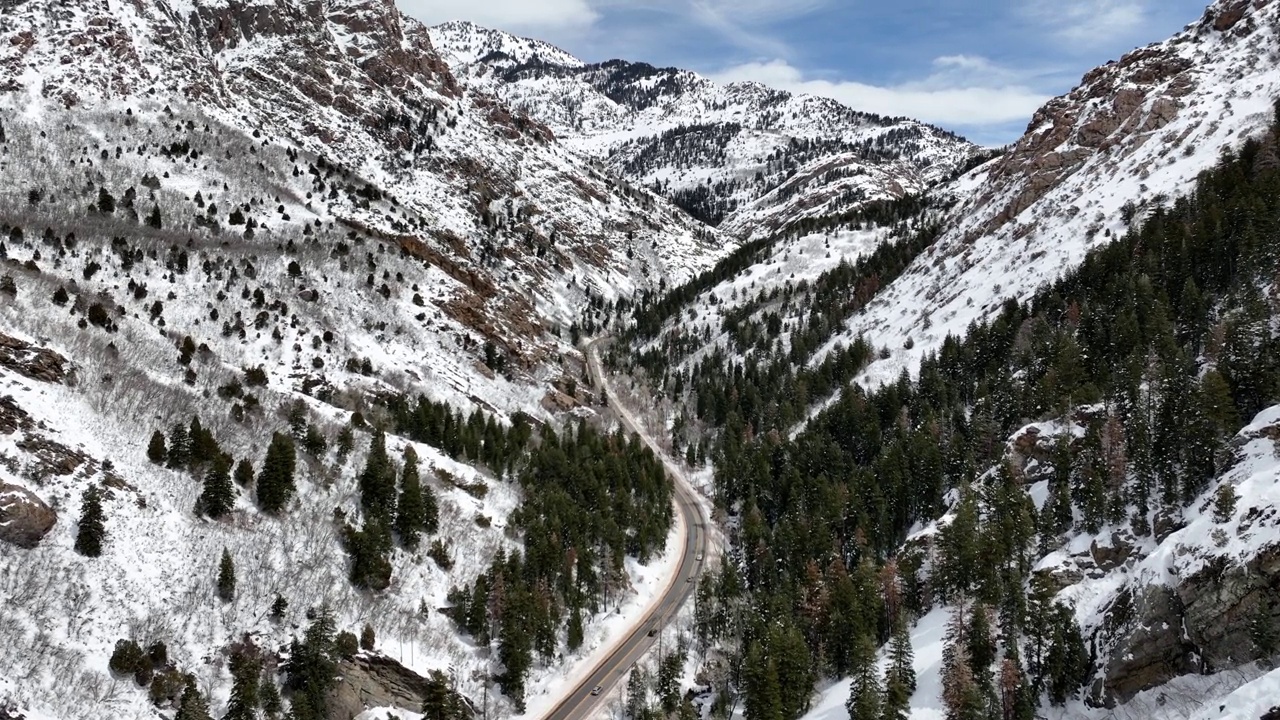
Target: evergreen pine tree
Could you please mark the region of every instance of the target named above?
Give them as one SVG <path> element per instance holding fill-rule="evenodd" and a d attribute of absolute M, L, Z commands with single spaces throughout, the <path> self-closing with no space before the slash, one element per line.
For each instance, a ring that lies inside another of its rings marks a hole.
<path fill-rule="evenodd" d="M 424 698 L 422 712 L 425 720 L 457 720 L 450 714 L 451 704 L 448 680 L 443 673 L 437 670 L 431 670 L 427 678 L 424 687 Z"/>
<path fill-rule="evenodd" d="M 776 666 L 759 645 L 754 643 L 747 654 L 745 669 L 746 694 L 745 713 L 746 720 L 783 720 L 782 716 L 780 691 Z"/>
<path fill-rule="evenodd" d="M 644 669 L 634 665 L 628 677 L 628 682 L 626 692 L 626 716 L 632 720 L 642 720 L 647 716 L 648 704 L 648 676 Z"/>
<path fill-rule="evenodd" d="M 884 695 L 883 720 L 908 720 L 910 713 L 910 699 L 916 688 L 916 678 L 913 665 L 913 650 L 910 635 L 909 624 L 904 620 L 899 621 L 894 631 L 889 652 L 889 664 L 886 669 Z"/>
<path fill-rule="evenodd" d="M 325 453 L 328 443 L 327 439 L 321 430 L 313 424 L 309 424 L 307 428 L 302 441 L 304 450 L 311 456 L 315 458 L 321 458 Z"/>
<path fill-rule="evenodd" d="M 282 711 L 282 701 L 274 678 L 268 673 L 264 673 L 260 681 L 259 690 L 259 696 L 261 708 L 268 718 L 273 719 L 279 717 Z"/>
<path fill-rule="evenodd" d="M 499 659 L 505 669 L 497 679 L 504 693 L 511 698 L 518 711 L 523 712 L 525 707 L 525 681 L 532 662 L 532 637 L 518 611 L 509 613 L 509 617 L 500 625 L 499 640 Z"/>
<path fill-rule="evenodd" d="M 1074 612 L 1066 605 L 1055 603 L 1049 621 L 1051 632 L 1045 664 L 1046 685 L 1050 701 L 1055 705 L 1062 705 L 1070 699 L 1091 674 L 1090 661 Z"/>
<path fill-rule="evenodd" d="M 262 663 L 257 657 L 248 652 L 238 652 L 231 655 L 230 668 L 233 681 L 227 713 L 222 720 L 256 720 L 256 711 L 260 702 L 260 683 L 262 672 Z"/>
<path fill-rule="evenodd" d="M 575 651 L 582 645 L 584 638 L 584 629 L 581 608 L 575 603 L 569 613 L 567 628 L 567 646 L 570 651 Z"/>
<path fill-rule="evenodd" d="M 992 682 L 991 667 L 996 658 L 996 650 L 995 639 L 992 632 L 987 606 L 980 602 L 976 602 L 972 606 L 969 625 L 966 635 L 967 639 L 967 653 L 971 670 L 977 683 L 984 686 Z"/>
<path fill-rule="evenodd" d="M 74 548 L 76 552 L 87 557 L 97 558 L 102 554 L 102 545 L 105 535 L 104 516 L 99 489 L 90 486 L 84 493 L 82 497 L 82 506 Z"/>
<path fill-rule="evenodd" d="M 291 651 L 285 666 L 288 687 L 293 693 L 293 720 L 321 720 L 327 716 L 327 698 L 336 676 L 338 661 L 336 648 L 334 619 L 329 609 L 325 606 L 317 614 L 316 618 L 308 628 L 301 642 L 294 640 L 291 644 Z"/>
<path fill-rule="evenodd" d="M 287 610 L 288 604 L 287 600 L 282 596 L 277 594 L 270 608 L 269 614 L 272 619 L 278 621 L 283 619 Z"/>
<path fill-rule="evenodd" d="M 345 425 L 339 433 L 336 443 L 336 448 L 337 460 L 339 464 L 345 464 L 354 446 L 354 435 L 350 425 Z"/>
<path fill-rule="evenodd" d="M 182 695 L 180 706 L 173 720 L 212 720 L 207 701 L 197 688 L 192 678 L 188 683 Z"/>
<path fill-rule="evenodd" d="M 236 493 L 230 477 L 231 459 L 225 455 L 219 454 L 210 465 L 205 475 L 203 489 L 197 503 L 197 512 L 204 514 L 215 519 L 221 518 L 231 511 L 235 503 Z"/>
<path fill-rule="evenodd" d="M 381 519 L 389 528 L 395 516 L 395 475 L 386 451 L 385 433 L 379 430 L 373 434 L 365 466 L 359 478 L 359 485 L 362 507 L 367 517 Z"/>
<path fill-rule="evenodd" d="M 860 638 L 855 663 L 850 695 L 845 705 L 851 720 L 880 720 L 885 709 L 884 696 L 876 666 L 876 658 L 875 649 L 870 637 L 864 636 Z"/>
<path fill-rule="evenodd" d="M 272 514 L 279 514 L 292 498 L 295 491 L 294 474 L 296 463 L 296 454 L 293 441 L 287 434 L 275 433 L 267 450 L 262 469 L 258 474 L 256 491 L 258 502 L 263 511 Z"/>
<path fill-rule="evenodd" d="M 189 451 L 188 466 L 194 468 L 202 466 L 214 460 L 221 452 L 215 439 L 210 431 L 204 428 L 198 416 L 193 416 L 188 431 Z"/>
<path fill-rule="evenodd" d="M 439 508 L 436 494 L 429 484 L 422 482 L 422 516 L 423 514 L 422 527 L 424 533 L 433 534 L 437 532 L 439 528 Z"/>
<path fill-rule="evenodd" d="M 191 456 L 191 443 L 186 424 L 176 423 L 170 430 L 168 447 L 167 466 L 172 469 L 184 469 L 188 466 Z"/>
<path fill-rule="evenodd" d="M 400 497 L 397 506 L 395 528 L 404 547 L 411 551 L 417 549 L 420 541 L 419 533 L 424 529 L 426 518 L 424 504 L 424 494 L 418 471 L 418 459 L 412 447 L 406 447 L 404 455 L 404 468 L 402 473 Z"/>
<path fill-rule="evenodd" d="M 976 493 L 966 483 L 960 490 L 961 498 L 952 522 L 943 528 L 939 535 L 940 554 L 936 576 L 936 586 L 944 599 L 966 592 L 972 585 L 979 559 L 977 541 L 979 525 L 979 516 Z"/>
<path fill-rule="evenodd" d="M 236 582 L 234 564 L 228 549 L 224 548 L 221 555 L 216 584 L 218 597 L 225 602 L 229 602 L 234 599 Z"/>
<path fill-rule="evenodd" d="M 242 459 L 237 463 L 234 474 L 235 483 L 241 487 L 247 488 L 254 484 L 254 471 L 252 465 L 248 459 Z"/>
<path fill-rule="evenodd" d="M 147 451 L 147 455 L 150 462 L 159 465 L 164 465 L 167 456 L 167 452 L 164 435 L 157 429 L 152 436 Z"/>
<path fill-rule="evenodd" d="M 380 517 L 373 517 L 366 520 L 363 530 L 357 530 L 348 526 L 346 530 L 346 546 L 352 557 L 350 579 L 356 587 L 378 592 L 389 587 L 392 573 L 392 568 L 388 557 L 392 549 L 391 530 Z"/>

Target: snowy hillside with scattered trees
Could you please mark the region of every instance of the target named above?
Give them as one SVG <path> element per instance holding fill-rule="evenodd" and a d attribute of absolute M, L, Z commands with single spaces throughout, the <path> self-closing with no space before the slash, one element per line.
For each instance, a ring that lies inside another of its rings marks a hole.
<path fill-rule="evenodd" d="M 748 84 L 720 86 L 692 73 L 618 60 L 589 65 L 548 44 L 458 22 L 427 29 L 381 0 L 294 2 L 35 0 L 6 8 L 0 34 L 0 326 L 0 718 L 468 719 L 541 716 L 669 589 L 683 537 L 666 468 L 683 461 L 727 546 L 701 564 L 693 601 L 650 628 L 660 650 L 635 664 L 608 710 L 632 720 L 869 720 L 1259 717 L 1280 702 L 1280 515 L 1280 73 L 1280 3 L 1219 0 L 1183 32 L 1088 73 L 1075 90 L 1046 104 L 1011 148 L 983 152 L 944 130 Z M 581 347 L 608 334 L 609 393 L 593 385 Z M 664 459 L 618 428 L 619 407 L 659 432 Z"/>
<path fill-rule="evenodd" d="M 602 642 L 601 618 L 641 590 L 635 585 L 662 556 L 670 521 L 670 486 L 634 442 L 615 435 L 575 349 L 581 310 L 683 282 L 734 245 L 657 197 L 602 173 L 557 143 L 541 125 L 458 86 L 418 25 L 388 3 L 264 4 L 36 2 L 6 9 L 0 29 L 0 172 L 11 180 L 0 194 L 0 592 L 5 608 L 0 709 L 34 717 L 74 717 L 231 716 L 351 717 L 369 702 L 421 711 L 428 700 L 450 718 L 519 712 L 527 691 Z M 572 518 L 583 504 L 601 509 L 588 526 Z"/>

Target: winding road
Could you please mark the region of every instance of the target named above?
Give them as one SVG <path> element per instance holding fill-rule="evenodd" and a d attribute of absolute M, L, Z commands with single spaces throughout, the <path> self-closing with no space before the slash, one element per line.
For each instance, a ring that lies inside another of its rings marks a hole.
<path fill-rule="evenodd" d="M 698 576 L 708 551 L 707 521 L 701 505 L 682 468 L 666 459 L 655 440 L 648 435 L 627 409 L 618 404 L 599 365 L 598 346 L 609 338 L 597 338 L 586 347 L 587 369 L 595 385 L 608 395 L 610 405 L 626 429 L 638 435 L 663 463 L 674 484 L 674 503 L 683 520 L 684 531 L 680 562 L 659 600 L 629 629 L 629 633 L 614 645 L 611 653 L 603 659 L 545 716 L 545 720 L 588 720 L 626 677 L 632 667 L 658 639 L 650 630 L 665 628 L 695 591 Z"/>

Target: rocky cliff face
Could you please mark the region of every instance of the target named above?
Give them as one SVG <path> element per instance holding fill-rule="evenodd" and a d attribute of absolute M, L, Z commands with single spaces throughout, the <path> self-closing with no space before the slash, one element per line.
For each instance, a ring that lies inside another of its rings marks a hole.
<path fill-rule="evenodd" d="M 551 127 L 569 146 L 603 161 L 610 170 L 636 183 L 655 188 L 700 219 L 744 238 L 765 236 L 791 227 L 799 220 L 837 214 L 867 202 L 920 192 L 949 175 L 977 149 L 951 133 L 905 118 L 890 118 L 857 111 L 826 98 L 794 95 L 752 83 L 718 84 L 689 71 L 618 60 L 589 65 L 550 45 L 465 23 L 450 23 L 429 29 L 434 43 L 462 83 L 493 94 Z"/>
<path fill-rule="evenodd" d="M 1087 700 L 1096 707 L 1116 707 L 1182 676 L 1231 672 L 1274 654 L 1261 638 L 1280 620 L 1280 524 L 1276 483 L 1280 470 L 1280 407 L 1266 410 L 1235 438 L 1233 463 L 1202 499 L 1174 517 L 1166 517 L 1151 537 L 1136 537 L 1126 528 L 1074 539 L 1064 550 L 1041 559 L 1035 570 L 1065 597 L 1075 603 L 1099 666 Z M 1029 469 L 1028 483 L 1041 482 L 1054 471 L 1048 459 L 1056 436 L 1031 428 L 1012 440 L 1014 463 Z M 1221 486 L 1232 486 L 1239 497 L 1234 513 L 1226 518 L 1215 516 L 1211 501 Z"/>
<path fill-rule="evenodd" d="M 330 694 L 329 719 L 334 720 L 345 720 L 359 715 L 368 708 L 389 707 L 421 709 L 429 695 L 428 680 L 392 659 L 381 655 L 363 653 L 341 663 L 339 667 L 340 679 Z M 464 702 L 459 702 L 457 706 L 463 714 L 462 720 L 475 716 L 474 710 Z"/>
<path fill-rule="evenodd" d="M 969 230 L 975 234 L 991 234 L 1001 229 L 1077 173 L 1094 171 L 1093 161 L 1118 173 L 1125 169 L 1146 180 L 1175 150 L 1191 156 L 1200 137 L 1212 136 L 1215 118 L 1198 106 L 1202 97 L 1219 92 L 1213 84 L 1222 79 L 1205 66 L 1214 62 L 1215 45 L 1246 52 L 1247 62 L 1228 71 L 1237 78 L 1265 71 L 1267 62 L 1265 54 L 1247 53 L 1249 48 L 1267 41 L 1268 1 L 1236 0 L 1211 6 L 1200 21 L 1173 41 L 1141 48 L 1086 74 L 1077 89 L 1044 105 L 1033 117 L 1023 138 L 987 170 L 987 186 L 965 204 L 975 207 L 990 206 L 985 221 Z M 1254 90 L 1243 85 L 1235 92 L 1251 99 Z"/>

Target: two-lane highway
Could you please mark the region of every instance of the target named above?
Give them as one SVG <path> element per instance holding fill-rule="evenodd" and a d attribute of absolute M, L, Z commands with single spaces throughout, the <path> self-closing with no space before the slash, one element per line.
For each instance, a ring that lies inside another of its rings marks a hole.
<path fill-rule="evenodd" d="M 673 481 L 675 506 L 681 517 L 685 532 L 681 540 L 679 565 L 665 588 L 662 596 L 638 622 L 629 629 L 629 634 L 603 659 L 546 716 L 546 720 L 587 720 L 626 677 L 634 665 L 658 639 L 650 631 L 655 628 L 661 631 L 676 615 L 695 590 L 698 576 L 708 551 L 707 523 L 700 503 L 681 467 L 668 461 L 658 445 L 628 411 L 617 402 L 615 393 L 609 391 L 607 378 L 600 368 L 597 347 L 606 338 L 600 338 L 591 342 L 586 349 L 588 371 L 596 387 L 607 394 L 610 406 L 626 429 L 637 434 L 663 463 Z"/>

